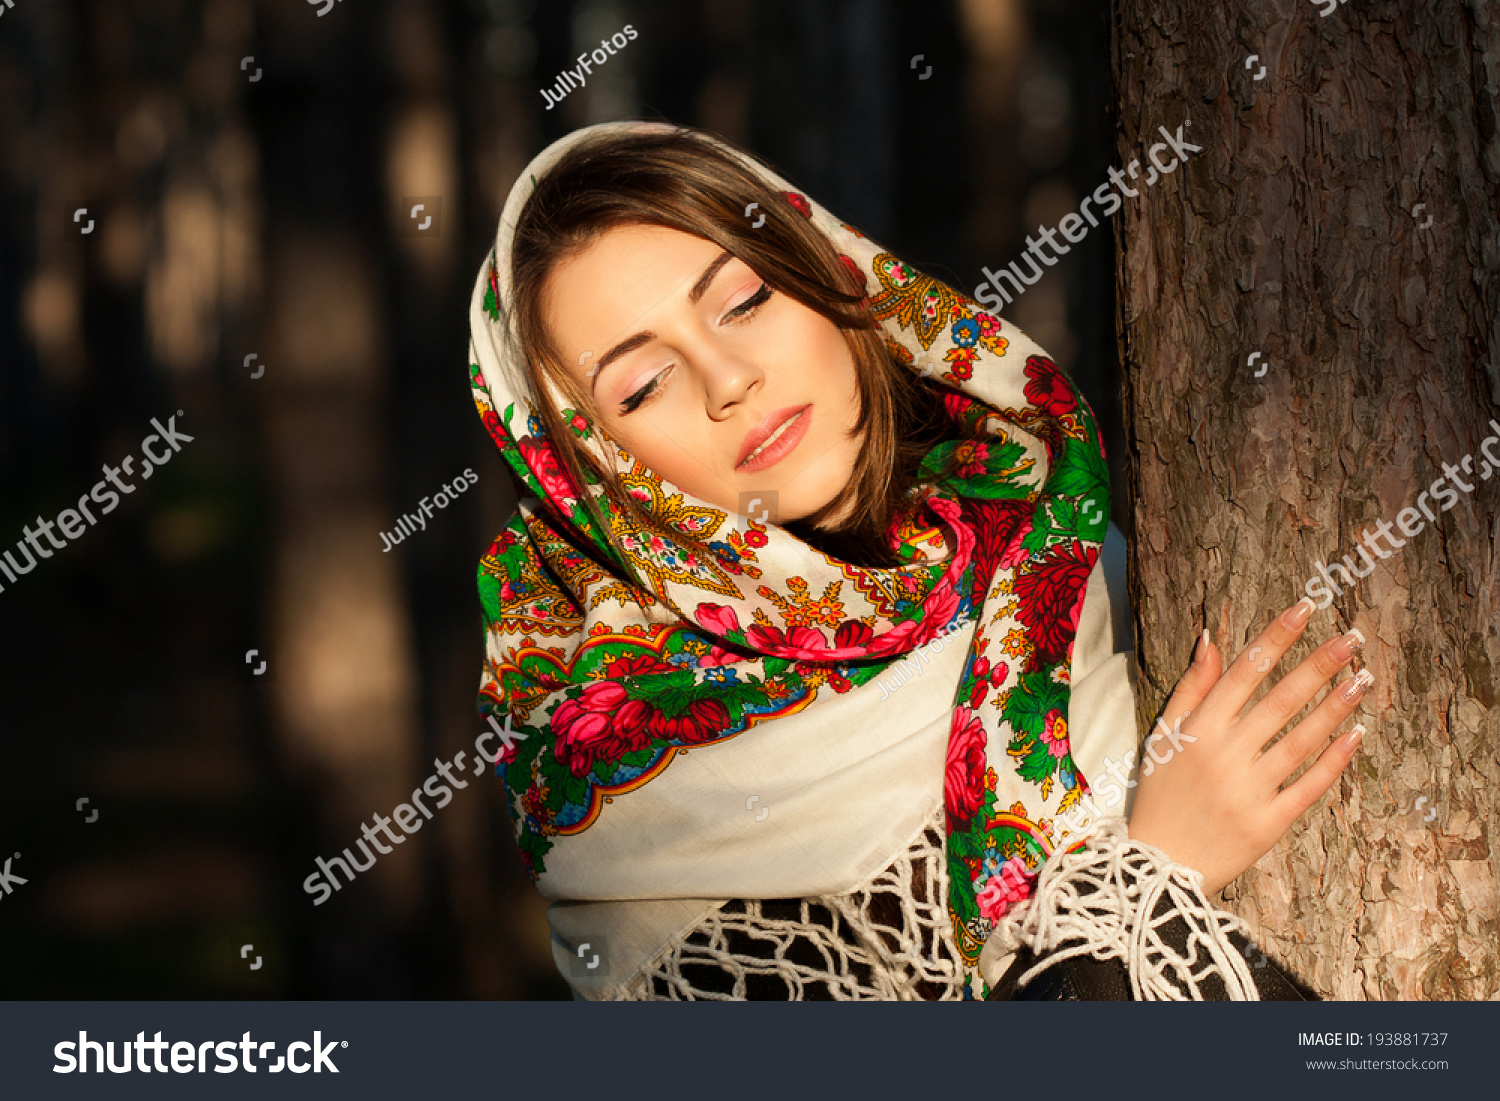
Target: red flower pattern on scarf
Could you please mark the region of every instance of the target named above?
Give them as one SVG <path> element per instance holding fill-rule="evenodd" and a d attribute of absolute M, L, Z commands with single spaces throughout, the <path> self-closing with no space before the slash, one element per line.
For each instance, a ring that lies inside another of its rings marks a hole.
<path fill-rule="evenodd" d="M 741 628 L 735 610 L 726 606 L 706 602 L 699 604 L 695 614 L 700 625 L 718 635 L 726 635 Z"/>
<path fill-rule="evenodd" d="M 985 748 L 987 739 L 982 722 L 968 707 L 960 706 L 954 710 L 948 750 L 944 791 L 947 810 L 953 818 L 965 822 L 972 818 L 983 804 L 986 789 L 984 779 L 986 767 Z"/>
<path fill-rule="evenodd" d="M 991 921 L 999 921 L 1013 905 L 1028 898 L 1031 892 L 1031 874 L 1022 858 L 1013 856 L 1002 867 L 1000 874 L 991 877 L 978 895 L 976 901 L 980 914 Z"/>
<path fill-rule="evenodd" d="M 1052 416 L 1062 416 L 1073 412 L 1077 405 L 1073 390 L 1051 359 L 1044 356 L 1032 355 L 1026 360 L 1025 373 L 1029 381 L 1025 387 L 1025 394 L 1028 401 Z"/>
<path fill-rule="evenodd" d="M 1020 572 L 1014 585 L 1021 604 L 1017 614 L 1027 630 L 1027 636 L 1035 645 L 1030 668 L 1066 658 L 1075 635 L 1088 577 L 1094 566 L 1099 551 L 1075 541 L 1052 545 L 1033 570 Z"/>
<path fill-rule="evenodd" d="M 532 437 L 522 437 L 517 443 L 526 464 L 534 474 L 548 497 L 565 505 L 570 504 L 578 495 L 572 482 L 561 465 L 550 445 L 536 442 Z"/>
<path fill-rule="evenodd" d="M 597 761 L 618 756 L 647 744 L 643 737 L 637 744 L 630 736 L 645 734 L 644 728 L 637 725 L 622 731 L 615 720 L 626 701 L 626 690 L 617 681 L 602 681 L 586 685 L 578 698 L 567 700 L 558 706 L 552 717 L 551 727 L 556 739 L 554 753 L 576 778 L 587 774 Z"/>
<path fill-rule="evenodd" d="M 668 739 L 688 744 L 697 744 L 717 738 L 730 721 L 728 711 L 721 702 L 715 699 L 700 699 L 692 702 L 684 715 L 670 718 L 653 708 L 646 725 L 651 737 Z"/>

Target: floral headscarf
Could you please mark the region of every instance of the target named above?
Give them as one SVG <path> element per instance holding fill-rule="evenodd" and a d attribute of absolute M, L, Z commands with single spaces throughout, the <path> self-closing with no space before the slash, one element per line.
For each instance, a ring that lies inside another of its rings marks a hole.
<path fill-rule="evenodd" d="M 576 440 L 618 471 L 624 488 L 649 507 L 655 525 L 640 528 L 594 484 L 572 484 L 543 428 L 538 402 L 563 403 L 553 387 L 534 393 L 510 323 L 510 244 L 520 209 L 537 180 L 572 143 L 605 129 L 664 127 L 626 121 L 576 130 L 540 153 L 518 178 L 473 291 L 470 376 L 477 409 L 515 479 L 521 507 L 481 561 L 478 580 L 488 632 L 479 708 L 515 732 L 498 762 L 525 865 L 545 897 L 556 899 L 789 897 L 811 879 L 777 879 L 778 852 L 809 852 L 823 884 L 849 884 L 871 867 L 870 852 L 846 855 L 901 795 L 901 776 L 798 805 L 838 764 L 819 760 L 820 731 L 838 730 L 887 667 L 940 635 L 977 620 L 958 682 L 934 686 L 951 712 L 944 790 L 950 916 L 973 996 L 984 996 L 976 961 L 998 917 L 1030 892 L 1035 869 L 1069 833 L 1057 819 L 1088 790 L 1071 757 L 1068 735 L 1071 651 L 1085 590 L 1109 521 L 1109 475 L 1094 417 L 1076 387 L 1028 337 L 955 290 L 905 264 L 765 168 L 735 152 L 781 200 L 766 216 L 809 219 L 861 277 L 890 353 L 907 369 L 938 375 L 960 392 L 944 395 L 950 417 L 977 430 L 983 442 L 941 444 L 923 462 L 935 471 L 957 446 L 966 449 L 956 475 L 888 532 L 902 565 L 867 569 L 833 559 L 777 526 L 720 509 L 673 486 L 617 446 L 575 409 L 561 412 Z M 717 809 L 754 802 L 744 794 L 777 784 L 787 811 L 752 840 L 724 834 Z M 903 708 L 887 706 L 867 725 L 911 723 Z M 953 553 L 934 563 L 919 549 L 943 546 L 939 524 L 948 531 Z M 593 495 L 610 530 L 600 530 L 580 502 Z M 697 555 L 678 540 L 685 535 L 708 543 L 712 556 Z M 797 742 L 773 735 L 797 721 Z"/>

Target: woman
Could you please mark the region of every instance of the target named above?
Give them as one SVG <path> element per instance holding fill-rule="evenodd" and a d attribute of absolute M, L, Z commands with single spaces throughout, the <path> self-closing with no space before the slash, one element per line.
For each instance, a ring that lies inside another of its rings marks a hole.
<path fill-rule="evenodd" d="M 1101 641 L 1098 555 L 1107 527 L 1108 475 L 1094 418 L 1074 386 L 1022 332 L 888 254 L 750 156 L 694 130 L 631 121 L 588 127 L 553 143 L 518 178 L 474 290 L 470 373 L 478 409 L 519 485 L 522 506 L 480 565 L 489 644 L 480 707 L 517 732 L 499 759 L 526 867 L 547 899 L 558 965 L 581 997 L 974 998 L 1033 995 L 1070 955 L 1116 959 L 1134 997 L 1257 997 L 1239 921 L 1206 901 L 1259 857 L 1338 778 L 1361 732 L 1334 741 L 1284 793 L 1279 786 L 1323 745 L 1359 700 L 1334 693 L 1264 755 L 1259 752 L 1352 654 L 1353 636 L 1322 645 L 1244 718 L 1236 717 L 1271 665 L 1305 629 L 1312 601 L 1289 608 L 1225 672 L 1206 632 L 1162 719 L 1173 750 L 1135 774 L 1129 706 L 1099 707 L 1098 696 L 1128 697 L 1123 658 Z M 1107 818 L 1089 789 L 1123 758 L 1134 798 Z M 1085 678 L 1097 723 L 1081 718 Z"/>

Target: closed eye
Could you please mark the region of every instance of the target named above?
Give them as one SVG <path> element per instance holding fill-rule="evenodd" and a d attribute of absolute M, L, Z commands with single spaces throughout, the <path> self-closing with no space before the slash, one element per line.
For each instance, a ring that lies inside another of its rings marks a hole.
<path fill-rule="evenodd" d="M 669 372 L 670 368 L 651 378 L 647 384 L 624 400 L 621 404 L 622 413 L 632 413 L 644 403 L 658 391 L 660 382 Z"/>
<path fill-rule="evenodd" d="M 737 321 L 747 319 L 755 314 L 769 299 L 773 292 L 768 283 L 763 283 L 760 288 L 740 305 L 726 314 L 726 318 L 733 318 Z M 627 414 L 633 412 L 647 402 L 659 391 L 662 380 L 666 378 L 671 368 L 655 376 L 644 386 L 621 403 L 621 412 Z"/>
<path fill-rule="evenodd" d="M 751 316 L 767 302 L 771 296 L 771 284 L 760 284 L 760 289 L 724 315 L 724 318 L 733 318 L 737 323 Z M 670 368 L 658 375 L 619 404 L 620 413 L 633 413 L 648 402 L 661 388 L 661 380 L 666 377 Z"/>
<path fill-rule="evenodd" d="M 747 317 L 751 315 L 768 300 L 772 292 L 768 284 L 763 283 L 758 291 L 729 313 L 726 317 Z"/>

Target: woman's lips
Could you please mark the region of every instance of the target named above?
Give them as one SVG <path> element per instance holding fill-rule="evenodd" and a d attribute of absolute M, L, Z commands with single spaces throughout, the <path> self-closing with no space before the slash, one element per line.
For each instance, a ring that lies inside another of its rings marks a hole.
<path fill-rule="evenodd" d="M 748 435 L 742 447 L 741 460 L 736 469 L 741 472 L 754 472 L 770 467 L 791 452 L 805 436 L 811 419 L 811 405 L 790 407 L 776 411 L 758 428 Z"/>

